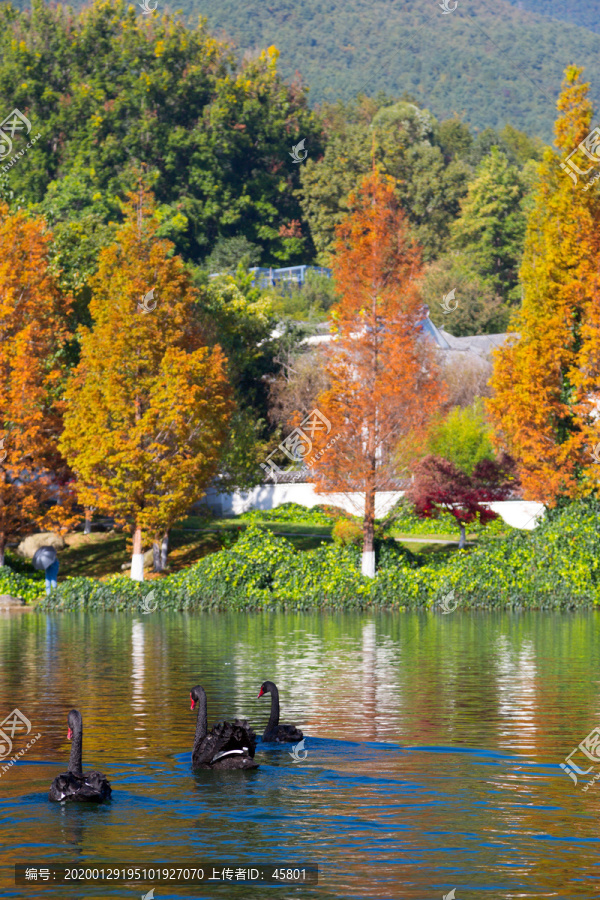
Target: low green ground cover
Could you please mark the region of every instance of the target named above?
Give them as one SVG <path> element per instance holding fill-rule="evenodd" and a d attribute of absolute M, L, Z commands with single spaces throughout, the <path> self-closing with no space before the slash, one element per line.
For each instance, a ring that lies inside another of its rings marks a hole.
<path fill-rule="evenodd" d="M 496 607 L 562 608 L 595 606 L 600 600 L 600 505 L 580 502 L 550 515 L 532 532 L 512 530 L 508 536 L 485 538 L 474 548 L 425 556 L 414 554 L 393 540 L 379 541 L 377 575 L 373 580 L 360 575 L 360 549 L 354 545 L 342 546 L 330 542 L 310 551 L 298 551 L 287 539 L 251 524 L 231 547 L 207 555 L 194 565 L 164 578 L 141 585 L 121 576 L 102 581 L 83 577 L 64 580 L 50 599 L 39 604 L 42 609 L 139 609 L 143 598 L 152 590 L 152 605 L 167 609 L 378 608 L 432 607 L 452 591 L 453 602 L 461 608 Z M 0 569 L 0 593 L 11 593 L 34 599 L 43 595 L 43 585 L 5 568 Z"/>
<path fill-rule="evenodd" d="M 281 523 L 329 526 L 331 528 L 335 520 L 340 517 L 349 517 L 340 508 L 323 505 L 318 505 L 311 508 L 305 507 L 295 503 L 289 502 L 268 510 L 251 510 L 236 517 L 239 521 L 258 524 L 263 523 Z"/>

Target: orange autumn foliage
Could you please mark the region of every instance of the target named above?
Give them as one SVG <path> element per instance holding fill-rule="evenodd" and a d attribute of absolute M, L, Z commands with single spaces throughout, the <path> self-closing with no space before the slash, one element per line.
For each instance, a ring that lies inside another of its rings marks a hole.
<path fill-rule="evenodd" d="M 59 404 L 64 362 L 63 352 L 68 338 L 67 318 L 72 300 L 60 292 L 50 267 L 49 250 L 51 237 L 42 218 L 29 218 L 23 210 L 10 215 L 7 204 L 0 203 L 0 566 L 3 560 L 6 541 L 37 529 L 46 529 L 68 523 L 69 510 L 66 466 L 56 449 L 61 426 Z"/>
<path fill-rule="evenodd" d="M 331 434 L 340 436 L 335 444 L 320 455 L 315 472 L 317 489 L 365 493 L 364 554 L 373 552 L 375 492 L 397 487 L 396 451 L 400 440 L 421 433 L 443 400 L 434 348 L 420 333 L 424 312 L 418 285 L 422 267 L 419 249 L 409 240 L 405 218 L 395 199 L 393 180 L 374 171 L 349 198 L 350 215 L 337 228 L 333 274 L 341 300 L 334 310 L 335 339 L 328 345 L 327 360 L 330 388 L 318 397 L 318 408 L 332 423 Z"/>

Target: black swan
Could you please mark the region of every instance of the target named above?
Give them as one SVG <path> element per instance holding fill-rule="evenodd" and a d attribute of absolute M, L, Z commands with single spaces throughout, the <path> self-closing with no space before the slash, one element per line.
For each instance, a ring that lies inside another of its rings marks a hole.
<path fill-rule="evenodd" d="M 192 767 L 197 768 L 222 769 L 250 769 L 259 767 L 254 758 L 256 743 L 256 735 L 246 720 L 235 719 L 233 723 L 223 721 L 218 723 L 208 733 L 206 693 L 200 685 L 192 689 L 190 694 L 192 711 L 198 705 L 197 725 L 192 756 Z"/>
<path fill-rule="evenodd" d="M 82 718 L 79 711 L 72 709 L 68 715 L 68 731 L 67 736 L 72 742 L 68 771 L 56 777 L 52 783 L 49 793 L 49 800 L 57 802 L 74 801 L 101 802 L 110 798 L 111 794 L 111 788 L 109 782 L 103 774 L 98 772 L 82 773 L 82 739 L 83 731 Z"/>
<path fill-rule="evenodd" d="M 283 725 L 279 724 L 279 719 L 280 711 L 278 690 L 275 684 L 270 681 L 265 681 L 261 686 L 258 698 L 267 693 L 271 693 L 271 709 L 269 721 L 262 737 L 263 742 L 297 742 L 303 740 L 303 732 L 293 725 Z"/>

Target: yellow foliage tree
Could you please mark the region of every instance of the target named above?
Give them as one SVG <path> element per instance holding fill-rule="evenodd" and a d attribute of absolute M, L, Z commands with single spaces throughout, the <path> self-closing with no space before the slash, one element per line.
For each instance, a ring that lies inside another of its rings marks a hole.
<path fill-rule="evenodd" d="M 93 297 L 90 306 L 94 327 L 81 331 L 81 359 L 66 392 L 65 426 L 61 446 L 78 478 L 78 496 L 84 505 L 94 506 L 131 526 L 133 538 L 131 578 L 143 580 L 143 533 L 156 543 L 203 493 L 208 481 L 215 472 L 226 436 L 232 403 L 223 354 L 218 346 L 210 350 L 203 345 L 194 310 L 196 295 L 183 264 L 169 241 L 159 239 L 153 198 L 142 190 L 129 196 L 124 224 L 117 232 L 115 243 L 101 252 L 98 272 L 92 282 Z"/>
<path fill-rule="evenodd" d="M 559 495 L 578 495 L 589 476 L 596 480 L 597 465 L 588 445 L 600 439 L 593 409 L 600 394 L 598 341 L 600 321 L 600 293 L 598 287 L 600 205 L 597 189 L 589 191 L 581 180 L 574 184 L 561 164 L 589 134 L 592 117 L 587 84 L 580 82 L 581 70 L 569 66 L 558 104 L 559 115 L 555 131 L 559 156 L 548 150 L 540 167 L 540 178 L 528 227 L 521 276 L 523 284 L 523 304 L 508 328 L 520 335 L 497 353 L 493 378 L 494 397 L 488 403 L 498 444 L 504 445 L 519 462 L 520 475 L 526 496 L 553 504 Z"/>

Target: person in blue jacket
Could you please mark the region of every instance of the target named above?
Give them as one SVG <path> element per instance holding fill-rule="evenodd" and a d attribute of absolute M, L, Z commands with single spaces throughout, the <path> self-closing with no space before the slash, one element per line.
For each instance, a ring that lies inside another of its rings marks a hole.
<path fill-rule="evenodd" d="M 46 594 L 50 595 L 51 591 L 57 588 L 57 578 L 59 570 L 59 562 L 57 554 L 54 548 L 50 546 L 42 546 L 35 553 L 32 561 L 34 568 L 41 570 L 43 569 L 45 573 L 45 580 Z"/>

